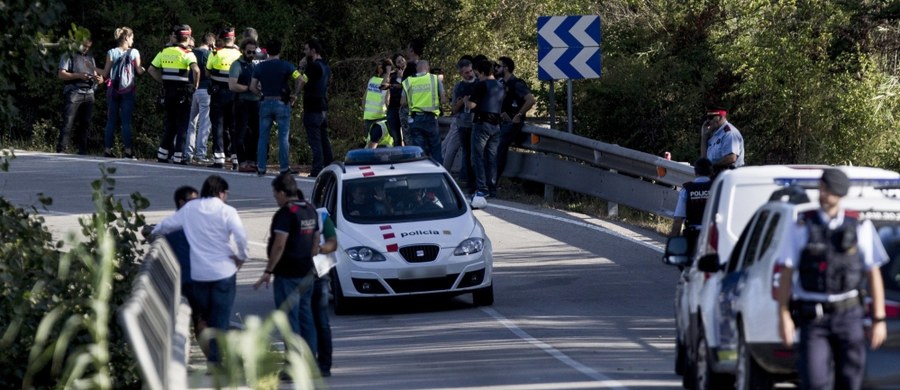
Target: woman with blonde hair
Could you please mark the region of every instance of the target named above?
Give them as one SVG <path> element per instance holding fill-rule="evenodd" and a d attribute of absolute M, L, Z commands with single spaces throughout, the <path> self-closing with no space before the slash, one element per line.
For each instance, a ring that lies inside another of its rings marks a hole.
<path fill-rule="evenodd" d="M 124 158 L 134 159 L 132 140 L 132 130 L 131 121 L 136 97 L 135 76 L 143 74 L 145 70 L 141 65 L 141 59 L 139 51 L 133 48 L 134 32 L 128 27 L 120 27 L 115 30 L 115 35 L 118 45 L 107 52 L 106 62 L 103 72 L 103 77 L 107 80 L 107 107 L 108 113 L 104 139 L 105 157 L 116 157 L 112 152 L 114 136 L 119 120 L 121 120 L 124 148 Z M 129 61 L 131 65 L 131 80 L 126 80 L 125 74 L 119 70 L 123 68 L 127 69 Z"/>

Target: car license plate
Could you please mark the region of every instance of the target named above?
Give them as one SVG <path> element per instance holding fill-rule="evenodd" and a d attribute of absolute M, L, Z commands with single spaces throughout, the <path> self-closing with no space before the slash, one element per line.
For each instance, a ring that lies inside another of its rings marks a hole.
<path fill-rule="evenodd" d="M 418 267 L 400 270 L 398 275 L 400 279 L 416 279 L 429 278 L 442 277 L 446 275 L 446 267 L 440 266 L 431 266 L 429 267 Z"/>

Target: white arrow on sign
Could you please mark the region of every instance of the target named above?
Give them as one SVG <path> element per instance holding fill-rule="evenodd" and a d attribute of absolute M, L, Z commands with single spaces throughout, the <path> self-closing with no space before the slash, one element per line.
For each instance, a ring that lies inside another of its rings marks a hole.
<path fill-rule="evenodd" d="M 580 72 L 583 78 L 598 78 L 601 76 L 587 63 L 591 58 L 596 55 L 599 50 L 599 47 L 585 47 L 573 58 L 570 64 L 575 69 Z"/>
<path fill-rule="evenodd" d="M 566 47 L 568 46 L 563 39 L 556 35 L 555 31 L 568 16 L 552 16 L 547 21 L 538 32 L 538 35 L 544 38 L 550 45 L 550 47 Z"/>
<path fill-rule="evenodd" d="M 570 77 L 556 66 L 556 61 L 569 49 L 564 47 L 562 48 L 553 48 L 539 61 L 539 68 L 546 72 L 551 77 L 549 78 L 555 80 L 562 79 L 567 79 Z"/>
<path fill-rule="evenodd" d="M 600 16 L 583 16 L 578 21 L 569 31 L 572 36 L 581 43 L 582 46 L 598 46 L 597 39 L 589 34 L 587 30 L 589 26 L 597 20 Z"/>

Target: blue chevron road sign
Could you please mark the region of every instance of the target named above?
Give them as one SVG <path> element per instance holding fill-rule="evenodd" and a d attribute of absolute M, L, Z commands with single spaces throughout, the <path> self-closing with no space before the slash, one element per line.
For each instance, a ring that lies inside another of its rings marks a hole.
<path fill-rule="evenodd" d="M 601 71 L 601 53 L 600 49 L 601 35 L 601 27 L 599 15 L 587 15 L 583 16 L 543 16 L 538 18 L 537 28 L 538 32 L 538 79 L 545 80 L 599 78 Z"/>

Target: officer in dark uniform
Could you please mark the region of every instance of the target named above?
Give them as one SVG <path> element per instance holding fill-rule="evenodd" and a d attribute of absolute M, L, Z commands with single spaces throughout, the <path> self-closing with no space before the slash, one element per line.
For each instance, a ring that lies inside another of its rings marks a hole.
<path fill-rule="evenodd" d="M 693 181 L 684 183 L 680 192 L 674 215 L 673 223 L 670 232 L 670 236 L 683 235 L 688 238 L 689 246 L 689 253 L 693 253 L 702 223 L 702 218 L 712 182 L 711 177 L 713 170 L 711 161 L 706 158 L 700 158 L 693 164 L 696 177 Z"/>
<path fill-rule="evenodd" d="M 824 170 L 819 186 L 819 201 L 822 208 L 798 215 L 798 223 L 781 247 L 777 262 L 782 266 L 778 293 L 780 332 L 785 347 L 793 346 L 795 328 L 800 330 L 800 339 L 796 350 L 801 389 L 861 389 L 865 364 L 866 340 L 864 325 L 865 311 L 860 290 L 864 287 L 864 276 L 868 277 L 867 290 L 872 299 L 872 328 L 870 346 L 877 349 L 886 338 L 884 288 L 879 266 L 887 260 L 887 254 L 871 221 L 859 221 L 857 213 L 840 207 L 840 199 L 848 193 L 850 179 L 836 167 Z"/>
<path fill-rule="evenodd" d="M 165 132 L 160 144 L 157 155 L 158 162 L 167 162 L 171 158 L 174 163 L 183 163 L 182 151 L 190 115 L 191 98 L 199 83 L 200 75 L 196 57 L 188 47 L 188 43 L 191 37 L 191 28 L 187 25 L 178 25 L 173 28 L 173 34 L 176 38 L 177 45 L 164 48 L 153 60 L 148 71 L 153 78 L 162 83 L 164 88 Z M 193 78 L 189 78 L 189 72 L 193 73 Z"/>

